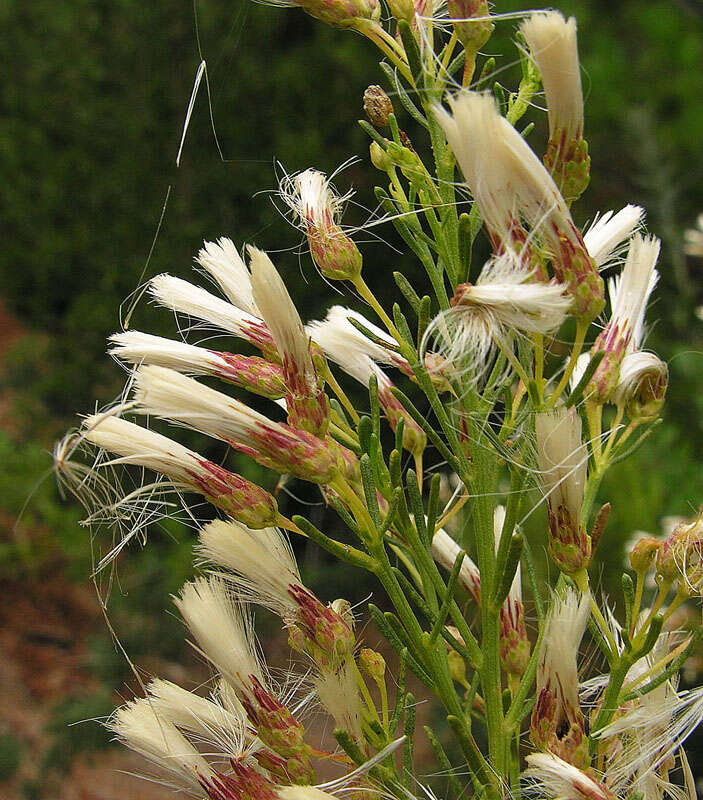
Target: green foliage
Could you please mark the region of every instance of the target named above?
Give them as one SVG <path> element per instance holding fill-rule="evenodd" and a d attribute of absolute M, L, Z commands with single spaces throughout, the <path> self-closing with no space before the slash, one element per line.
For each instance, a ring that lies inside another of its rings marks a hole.
<path fill-rule="evenodd" d="M 0 736 L 0 782 L 8 780 L 13 776 L 20 764 L 22 753 L 22 745 L 20 741 L 10 733 L 2 733 Z"/>
<path fill-rule="evenodd" d="M 53 769 L 65 769 L 73 757 L 79 753 L 88 752 L 106 747 L 110 743 L 111 735 L 101 723 L 111 712 L 114 706 L 112 694 L 109 690 L 99 690 L 98 692 L 59 703 L 54 709 L 46 731 L 53 735 L 52 743 L 45 753 L 43 759 L 43 769 L 47 771 Z"/>

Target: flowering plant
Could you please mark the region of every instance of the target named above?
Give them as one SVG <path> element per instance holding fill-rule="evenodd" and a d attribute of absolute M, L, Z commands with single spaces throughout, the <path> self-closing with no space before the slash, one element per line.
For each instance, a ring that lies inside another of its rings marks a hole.
<path fill-rule="evenodd" d="M 385 176 L 376 191 L 381 210 L 426 272 L 430 294 L 421 293 L 399 272 L 393 276 L 408 305 L 386 311 L 365 282 L 363 254 L 342 221 L 346 198 L 315 168 L 285 177 L 278 190 L 322 277 L 353 287 L 376 320 L 338 305 L 305 326 L 277 268 L 265 251 L 249 246 L 244 259 L 230 238 L 206 243 L 195 260 L 221 293 L 163 274 L 148 283 L 154 303 L 248 345 L 248 356 L 130 330 L 113 335 L 110 353 L 129 367 L 130 377 L 122 402 L 87 418 L 55 448 L 58 476 L 90 508 L 89 522 L 116 522 L 127 527 L 109 559 L 173 496 L 201 494 L 220 514 L 199 530 L 197 550 L 207 574 L 185 585 L 175 602 L 196 647 L 215 671 L 210 699 L 156 678 L 107 721 L 118 738 L 156 764 L 174 785 L 197 797 L 221 800 L 320 800 L 347 791 L 404 798 L 426 792 L 414 761 L 415 701 L 406 681 L 410 673 L 436 698 L 456 743 L 448 752 L 433 730 L 425 729 L 451 796 L 581 798 L 696 796 L 682 742 L 702 718 L 703 692 L 678 690 L 677 675 L 701 634 L 679 635 L 669 624 L 675 609 L 703 590 L 703 520 L 681 523 L 664 541 L 644 537 L 634 545 L 622 583 L 623 616 L 619 617 L 594 595 L 589 569 L 608 522 L 609 504 L 596 507 L 597 492 L 607 469 L 633 452 L 657 424 L 667 385 L 667 365 L 643 348 L 646 305 L 657 281 L 658 240 L 642 232 L 644 210 L 633 206 L 604 214 L 584 233 L 574 223 L 570 209 L 588 186 L 590 169 L 574 20 L 555 12 L 531 12 L 519 26 L 517 42 L 523 74 L 516 92 L 506 93 L 494 79 L 494 59 L 479 59 L 496 23 L 484 0 L 448 0 L 445 10 L 409 0 L 390 0 L 387 26 L 377 0 L 299 0 L 304 11 L 332 26 L 356 30 L 380 49 L 391 93 L 370 85 L 364 98 L 372 164 Z M 333 537 L 301 515 L 284 516 L 274 494 L 127 416 L 164 420 L 215 438 L 274 472 L 315 484 L 340 520 Z M 371 573 L 385 590 L 391 611 L 369 604 L 369 614 L 399 662 L 391 674 L 381 653 L 364 646 L 348 601 L 315 596 L 302 580 L 288 536 L 306 537 L 351 567 Z M 306 672 L 293 688 L 275 682 L 255 643 L 249 605 L 264 606 L 278 615 Z M 553 589 L 541 587 L 521 524 L 540 504 L 546 506 L 549 555 L 560 577 Z M 526 140 L 532 126 L 517 128 L 541 86 L 546 99 L 549 137 L 541 160 Z M 336 751 L 313 745 L 300 713 L 312 701 L 334 720 Z M 265 414 L 192 376 L 209 376 L 273 403 Z M 118 470 L 136 465 L 158 474 L 125 494 L 114 480 Z M 577 656 L 588 628 L 602 670 L 586 679 Z M 341 371 L 369 389 L 366 409 L 358 410 L 336 378 Z M 401 129 L 396 111 L 406 113 L 429 136 L 428 154 Z M 493 253 L 479 266 L 471 252 L 483 229 Z M 316 774 L 324 761 L 338 765 L 339 776 L 321 785 Z M 527 635 L 526 607 L 537 616 L 535 636 Z M 424 474 L 430 455 L 443 459 L 430 478 Z M 654 574 L 657 590 L 650 603 L 647 577 Z M 413 391 L 396 387 L 395 372 Z"/>

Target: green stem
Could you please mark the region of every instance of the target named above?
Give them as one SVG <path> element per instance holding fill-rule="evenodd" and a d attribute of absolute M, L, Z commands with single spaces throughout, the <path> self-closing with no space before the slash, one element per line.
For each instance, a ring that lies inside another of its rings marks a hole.
<path fill-rule="evenodd" d="M 552 394 L 547 404 L 547 409 L 553 408 L 567 386 L 582 350 L 589 324 L 580 320 L 577 324 L 574 342 L 570 357 L 561 379 L 555 390 Z"/>

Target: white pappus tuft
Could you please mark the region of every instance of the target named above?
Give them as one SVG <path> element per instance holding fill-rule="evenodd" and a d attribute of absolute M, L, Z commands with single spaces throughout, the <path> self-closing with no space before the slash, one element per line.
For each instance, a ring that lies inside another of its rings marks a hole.
<path fill-rule="evenodd" d="M 257 652 L 251 621 L 244 608 L 235 604 L 223 581 L 215 578 L 200 578 L 183 586 L 180 596 L 173 599 L 188 628 L 194 637 L 199 649 L 236 691 L 249 696 L 251 690 L 251 675 L 265 686 L 264 668 Z"/>
<path fill-rule="evenodd" d="M 410 370 L 409 365 L 396 351 L 398 345 L 393 338 L 358 312 L 336 304 L 329 309 L 324 321 L 313 321 L 306 326 L 306 330 L 312 339 L 330 359 L 347 371 L 347 365 L 352 365 L 355 360 L 365 356 L 380 364 L 397 367 L 407 374 Z M 355 320 L 374 335 L 378 341 L 371 340 L 350 322 L 350 318 Z M 352 377 L 357 377 L 353 372 L 349 371 Z"/>
<path fill-rule="evenodd" d="M 256 317 L 261 316 L 254 300 L 251 285 L 251 277 L 246 265 L 231 239 L 222 236 L 215 242 L 204 242 L 203 248 L 197 254 L 196 261 L 214 280 L 231 303 L 242 310 Z"/>
<path fill-rule="evenodd" d="M 253 297 L 272 336 L 284 366 L 284 370 L 288 369 L 313 392 L 317 389 L 317 380 L 310 350 L 310 343 L 297 310 L 278 272 L 266 253 L 249 245 L 248 250 L 250 263 Z M 287 383 L 291 379 L 287 376 Z"/>
<path fill-rule="evenodd" d="M 538 692 L 548 686 L 561 702 L 567 704 L 574 709 L 579 708 L 577 656 L 589 617 L 590 595 L 581 595 L 572 589 L 568 588 L 555 594 L 551 607 L 545 621 L 545 627 L 539 657 L 536 682 Z"/>
<path fill-rule="evenodd" d="M 528 45 L 530 53 L 540 72 L 547 103 L 550 139 L 563 138 L 566 143 L 583 136 L 583 100 L 577 42 L 577 27 L 575 18 L 565 19 L 558 11 L 534 12 L 519 28 Z"/>
<path fill-rule="evenodd" d="M 178 786 L 193 791 L 202 796 L 202 780 L 212 780 L 214 774 L 206 761 L 178 729 L 175 725 L 157 714 L 148 699 L 143 698 L 132 701 L 117 709 L 107 722 L 107 728 L 113 732 L 120 741 L 130 749 L 138 753 L 176 779 Z"/>
<path fill-rule="evenodd" d="M 254 531 L 236 522 L 215 520 L 201 530 L 199 538 L 199 553 L 206 561 L 229 570 L 222 577 L 233 586 L 238 599 L 259 604 L 272 610 L 286 621 L 293 621 L 299 608 L 288 591 L 291 585 L 303 585 L 290 544 L 284 534 L 275 527 Z"/>
<path fill-rule="evenodd" d="M 655 267 L 659 256 L 661 241 L 654 236 L 646 237 L 636 234 L 631 239 L 625 264 L 621 275 L 612 278 L 608 284 L 611 306 L 611 317 L 605 330 L 611 328 L 627 341 L 627 351 L 632 352 L 640 348 L 644 334 L 644 319 L 648 300 L 658 281 L 659 275 Z"/>
<path fill-rule="evenodd" d="M 538 413 L 535 418 L 535 423 L 538 463 L 544 496 L 555 509 L 562 505 L 568 509 L 573 519 L 579 519 L 584 494 L 588 460 L 588 450 L 582 442 L 582 425 L 581 418 L 575 410 L 560 407 L 550 411 Z"/>
<path fill-rule="evenodd" d="M 604 269 L 621 256 L 627 249 L 630 237 L 643 225 L 645 213 L 644 209 L 638 206 L 629 204 L 615 214 L 611 211 L 606 212 L 596 219 L 585 233 L 583 239 L 589 254 L 593 259 L 599 269 Z"/>
<path fill-rule="evenodd" d="M 534 753 L 527 756 L 528 767 L 522 774 L 528 783 L 526 789 L 529 794 L 549 798 L 553 800 L 615 800 L 615 795 L 601 783 L 583 771 L 570 764 L 552 753 Z"/>
<path fill-rule="evenodd" d="M 247 341 L 264 351 L 267 356 L 273 349 L 273 341 L 270 333 L 261 319 L 210 293 L 200 287 L 173 276 L 162 274 L 152 279 L 149 286 L 149 292 L 157 304 L 170 309 L 175 313 L 199 320 Z"/>

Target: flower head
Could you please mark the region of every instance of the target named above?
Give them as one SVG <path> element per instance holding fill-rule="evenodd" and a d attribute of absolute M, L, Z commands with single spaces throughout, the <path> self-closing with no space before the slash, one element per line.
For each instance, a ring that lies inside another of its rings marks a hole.
<path fill-rule="evenodd" d="M 611 316 L 604 329 L 594 343 L 593 352 L 604 351 L 604 356 L 589 383 L 587 393 L 592 401 L 601 404 L 610 400 L 618 383 L 620 367 L 625 354 L 636 352 L 640 347 L 644 333 L 644 319 L 648 300 L 658 281 L 658 273 L 655 268 L 661 244 L 657 238 L 635 234 L 631 239 L 626 261 L 621 275 L 610 280 L 609 287 L 611 306 Z"/>
<path fill-rule="evenodd" d="M 118 708 L 109 719 L 107 726 L 124 745 L 146 758 L 175 779 L 178 785 L 192 792 L 201 793 L 203 781 L 211 781 L 215 775 L 205 759 L 177 728 L 173 723 L 157 714 L 148 699 L 138 699 Z"/>
<path fill-rule="evenodd" d="M 585 725 L 579 702 L 577 656 L 589 615 L 589 597 L 585 595 L 579 596 L 573 589 L 565 589 L 554 596 L 552 605 L 544 623 L 545 627 L 540 651 L 536 681 L 537 700 L 531 719 L 531 738 L 536 747 L 558 755 L 576 766 L 586 766 L 588 759 L 588 744 L 585 732 Z"/>
<path fill-rule="evenodd" d="M 244 611 L 235 605 L 224 583 L 216 578 L 205 579 L 201 578 L 185 585 L 175 600 L 178 609 L 202 652 L 235 691 L 260 739 L 276 753 L 287 760 L 287 768 L 298 778 L 298 782 L 311 782 L 310 747 L 305 744 L 303 727 L 293 716 L 287 707 L 276 697 L 255 647 L 251 622 Z"/>
<path fill-rule="evenodd" d="M 644 351 L 624 355 L 620 368 L 618 380 L 611 399 L 614 404 L 625 408 L 631 420 L 643 423 L 656 419 L 663 405 L 668 383 L 668 367 L 659 357 L 652 353 Z"/>
<path fill-rule="evenodd" d="M 312 339 L 323 351 L 328 359 L 339 365 L 343 371 L 368 388 L 371 377 L 376 376 L 379 402 L 385 413 L 392 430 L 395 431 L 401 419 L 404 423 L 403 434 L 403 445 L 408 451 L 419 454 L 424 451 L 426 444 L 426 435 L 415 421 L 408 415 L 392 392 L 394 384 L 373 358 L 371 354 L 387 356 L 378 352 L 383 347 L 368 340 L 360 342 L 359 337 L 364 335 L 349 322 L 348 316 L 341 313 L 329 314 L 324 321 L 315 321 L 308 324 L 307 329 Z"/>
<path fill-rule="evenodd" d="M 461 167 L 465 179 L 479 207 L 496 254 L 508 249 L 520 255 L 525 245 L 523 220 L 531 226 L 531 232 L 549 257 L 557 280 L 568 286 L 574 315 L 585 320 L 592 320 L 604 306 L 604 285 L 573 221 L 566 203 L 553 179 L 520 134 L 499 112 L 493 98 L 486 94 L 463 92 L 449 99 L 452 114 L 436 106 L 435 112 Z"/>
<path fill-rule="evenodd" d="M 700 689 L 677 691 L 677 677 L 675 676 L 620 707 L 610 723 L 596 733 L 606 760 L 605 766 L 608 784 L 620 797 L 639 792 L 645 800 L 658 800 L 665 796 L 695 799 L 695 792 L 685 792 L 671 780 L 670 774 L 675 768 L 678 755 L 684 779 L 690 771 L 682 745 L 703 720 L 703 691 Z M 650 653 L 632 666 L 626 678 L 627 684 L 639 683 L 674 646 L 672 632 L 661 636 Z"/>
<path fill-rule="evenodd" d="M 539 333 L 546 334 L 555 332 L 565 320 L 571 305 L 566 287 L 553 281 L 545 282 L 533 280 L 533 272 L 522 265 L 513 252 L 506 252 L 486 263 L 475 284 L 464 283 L 458 285 L 449 310 L 441 313 L 429 324 L 424 340 L 433 337 L 445 363 L 480 378 L 491 363 L 496 346 L 513 348 L 512 338 L 519 333 Z"/>
<path fill-rule="evenodd" d="M 284 424 L 272 421 L 240 402 L 174 371 L 156 366 L 142 366 L 136 371 L 134 394 L 138 412 L 177 422 L 224 441 L 268 467 L 283 473 L 289 472 L 311 482 L 328 483 L 337 472 L 336 458 L 324 441 L 302 430 L 296 430 Z"/>
<path fill-rule="evenodd" d="M 229 571 L 225 577 L 234 586 L 239 597 L 264 605 L 279 614 L 287 624 L 297 624 L 314 643 L 328 654 L 345 655 L 353 650 L 355 640 L 352 629 L 342 616 L 332 609 L 324 606 L 303 584 L 290 545 L 282 532 L 274 527 L 254 532 L 236 523 L 216 520 L 204 527 L 200 535 L 201 553 L 211 562 L 223 566 Z"/>
<path fill-rule="evenodd" d="M 325 174 L 314 169 L 308 169 L 292 176 L 286 176 L 280 186 L 280 195 L 296 216 L 299 224 L 305 232 L 312 257 L 323 276 L 333 280 L 353 280 L 360 275 L 362 267 L 362 256 L 356 245 L 339 224 L 344 204 L 352 196 L 351 191 L 342 197 L 338 196 Z"/>
<path fill-rule="evenodd" d="M 279 399 L 287 393 L 282 367 L 257 356 L 245 356 L 222 351 L 215 351 L 182 342 L 137 331 L 127 331 L 112 335 L 110 354 L 119 359 L 133 365 L 150 364 L 169 368 L 190 375 L 211 375 L 253 393 L 273 399 Z"/>
<path fill-rule="evenodd" d="M 565 143 L 583 137 L 583 101 L 577 43 L 576 20 L 572 17 L 567 21 L 559 11 L 533 12 L 520 26 L 520 30 L 540 71 L 547 102 L 550 139 L 562 138 Z"/>
<path fill-rule="evenodd" d="M 540 72 L 547 102 L 550 138 L 545 163 L 566 200 L 574 200 L 582 194 L 589 182 L 590 160 L 586 143 L 583 138 L 583 100 L 577 43 L 576 20 L 572 17 L 567 21 L 558 11 L 534 12 L 521 26 L 520 30 L 528 45 L 530 53 Z"/>
<path fill-rule="evenodd" d="M 250 263 L 253 297 L 272 336 L 282 363 L 285 384 L 287 389 L 286 399 L 289 421 L 295 427 L 320 435 L 326 431 L 329 420 L 329 407 L 323 384 L 318 375 L 313 359 L 310 343 L 297 310 L 279 274 L 267 254 L 253 247 L 249 247 Z"/>
<path fill-rule="evenodd" d="M 678 591 L 689 596 L 698 596 L 703 594 L 703 511 L 693 521 L 680 523 L 660 546 L 657 562 L 657 571 L 667 580 L 677 582 Z"/>
<path fill-rule="evenodd" d="M 458 556 L 462 549 L 446 531 L 439 529 L 433 536 L 431 548 L 434 559 L 447 570 L 451 571 Z M 478 567 L 469 556 L 465 555 L 460 568 L 459 577 L 459 582 L 471 595 L 478 606 L 481 602 L 480 575 Z"/>
<path fill-rule="evenodd" d="M 529 788 L 530 793 L 553 800 L 615 800 L 615 795 L 603 784 L 585 772 L 552 753 L 534 753 L 527 756 L 528 769 L 522 775 L 532 784 Z"/>
<path fill-rule="evenodd" d="M 243 339 L 259 349 L 268 361 L 279 362 L 279 356 L 270 332 L 261 318 L 253 315 L 191 283 L 173 276 L 163 274 L 151 279 L 149 286 L 149 292 L 156 303 L 170 309 L 175 313 L 194 318 Z"/>
<path fill-rule="evenodd" d="M 569 573 L 576 573 L 589 565 L 591 554 L 591 542 L 581 518 L 581 507 L 584 495 L 588 456 L 587 450 L 581 439 L 582 433 L 581 419 L 574 409 L 559 407 L 552 411 L 538 413 L 535 420 L 538 462 L 543 493 L 547 501 L 549 520 L 549 549 L 552 557 L 562 571 Z"/>
<path fill-rule="evenodd" d="M 526 669 L 530 654 L 530 644 L 526 633 L 524 609 L 522 599 L 521 568 L 518 564 L 508 595 L 500 609 L 500 657 L 503 668 L 507 673 L 520 676 Z M 497 552 L 503 532 L 506 516 L 506 510 L 504 506 L 500 505 L 494 509 L 494 541 Z M 505 535 L 512 536 L 513 531 L 507 531 Z"/>
<path fill-rule="evenodd" d="M 196 261 L 214 280 L 232 304 L 251 315 L 257 317 L 261 316 L 253 297 L 250 272 L 230 238 L 222 237 L 215 242 L 204 242 L 203 248 L 197 254 Z"/>
<path fill-rule="evenodd" d="M 606 212 L 596 219 L 583 236 L 584 242 L 589 253 L 599 269 L 605 268 L 615 258 L 621 255 L 623 251 L 627 249 L 630 237 L 642 226 L 645 213 L 643 208 L 629 204 L 615 214 L 611 211 Z"/>
<path fill-rule="evenodd" d="M 409 376 L 413 373 L 406 360 L 397 353 L 397 344 L 393 338 L 358 312 L 336 304 L 328 310 L 325 320 L 314 321 L 308 324 L 306 329 L 311 338 L 333 362 L 334 361 L 353 377 L 360 381 L 363 357 L 367 357 L 378 364 L 396 367 Z M 373 340 L 365 335 L 361 330 L 351 323 L 350 319 L 354 320 L 373 335 Z M 341 359 L 340 357 L 342 346 L 348 351 Z"/>
<path fill-rule="evenodd" d="M 121 457 L 109 463 L 134 464 L 148 468 L 164 475 L 173 481 L 176 488 L 181 488 L 203 494 L 211 503 L 234 518 L 254 528 L 259 528 L 276 523 L 279 518 L 276 500 L 272 495 L 257 485 L 190 450 L 162 435 L 108 413 L 88 417 L 83 424 L 83 434 L 87 441 Z"/>

